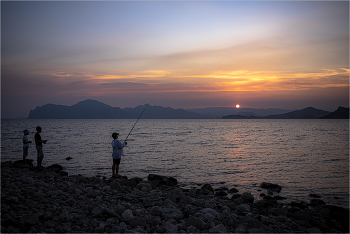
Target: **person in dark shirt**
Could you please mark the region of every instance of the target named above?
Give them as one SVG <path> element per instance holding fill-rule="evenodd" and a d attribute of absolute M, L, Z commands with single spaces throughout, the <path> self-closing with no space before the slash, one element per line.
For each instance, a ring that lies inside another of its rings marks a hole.
<path fill-rule="evenodd" d="M 41 166 L 44 155 L 42 148 L 42 143 L 46 144 L 47 140 L 42 140 L 40 134 L 42 132 L 42 128 L 39 126 L 36 127 L 37 133 L 35 135 L 35 140 L 37 152 L 37 167 L 39 168 L 43 167 Z"/>

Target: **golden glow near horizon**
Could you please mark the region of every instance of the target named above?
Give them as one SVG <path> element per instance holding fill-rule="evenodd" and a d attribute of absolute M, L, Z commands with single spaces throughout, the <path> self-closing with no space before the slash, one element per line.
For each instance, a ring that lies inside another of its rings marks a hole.
<path fill-rule="evenodd" d="M 169 71 L 160 70 L 158 71 L 144 71 L 137 74 L 113 75 L 109 74 L 96 75 L 92 73 L 83 74 L 87 83 L 100 85 L 117 82 L 127 83 L 131 86 L 134 84 L 148 84 L 150 88 L 154 87 L 151 92 L 157 92 L 156 86 L 161 86 L 160 92 L 168 91 L 170 92 L 190 90 L 194 92 L 223 92 L 235 91 L 239 92 L 254 91 L 300 90 L 312 87 L 324 88 L 331 87 L 348 87 L 347 81 L 349 74 L 349 69 L 343 68 L 336 70 L 326 69 L 321 72 L 311 73 L 295 73 L 288 71 L 249 71 L 245 70 L 235 71 L 220 71 L 209 74 L 193 75 L 186 75 L 184 71 L 182 75 L 173 74 Z M 71 82 L 71 78 L 76 76 L 73 74 L 58 73 L 49 75 L 53 77 L 65 77 L 67 84 Z"/>
<path fill-rule="evenodd" d="M 240 108 L 240 105 L 238 104 L 237 103 L 236 108 Z"/>

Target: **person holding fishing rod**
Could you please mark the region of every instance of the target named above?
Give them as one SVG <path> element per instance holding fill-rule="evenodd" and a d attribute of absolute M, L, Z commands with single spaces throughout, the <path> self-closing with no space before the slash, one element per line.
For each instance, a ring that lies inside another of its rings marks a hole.
<path fill-rule="evenodd" d="M 122 176 L 118 174 L 119 172 L 119 167 L 121 159 L 121 155 L 122 157 L 124 154 L 123 148 L 127 145 L 127 142 L 126 142 L 130 134 L 134 128 L 136 124 L 146 109 L 149 105 L 149 103 L 148 102 L 145 108 L 140 115 L 133 126 L 126 138 L 124 142 L 122 144 L 118 139 L 119 133 L 114 132 L 112 135 L 113 139 L 114 139 L 112 142 L 113 151 L 112 156 L 113 160 L 112 171 L 112 177 L 117 178 Z"/>
<path fill-rule="evenodd" d="M 119 133 L 113 133 L 112 136 L 114 140 L 112 142 L 113 151 L 112 156 L 113 160 L 112 171 L 112 177 L 116 178 L 122 176 L 118 174 L 119 172 L 119 167 L 121 159 L 121 156 L 125 154 L 124 153 L 123 149 L 127 144 L 127 142 L 125 140 L 122 144 L 118 139 Z"/>

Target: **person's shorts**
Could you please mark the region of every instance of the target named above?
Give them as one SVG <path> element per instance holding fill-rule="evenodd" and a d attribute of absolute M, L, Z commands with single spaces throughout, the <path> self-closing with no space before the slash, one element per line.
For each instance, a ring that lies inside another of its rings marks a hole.
<path fill-rule="evenodd" d="M 113 159 L 113 163 L 119 165 L 121 160 L 121 158 L 115 159 L 114 157 Z"/>
<path fill-rule="evenodd" d="M 28 148 L 30 147 L 23 147 L 23 157 L 27 157 L 28 155 Z"/>
<path fill-rule="evenodd" d="M 37 157 L 44 157 L 43 150 L 42 151 L 42 146 L 36 146 L 37 152 Z"/>

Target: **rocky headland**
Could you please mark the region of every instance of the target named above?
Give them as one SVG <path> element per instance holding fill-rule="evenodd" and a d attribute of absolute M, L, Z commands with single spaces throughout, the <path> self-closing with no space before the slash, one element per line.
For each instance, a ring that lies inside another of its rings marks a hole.
<path fill-rule="evenodd" d="M 234 188 L 228 188 L 222 187 L 214 190 L 210 184 L 203 184 L 200 189 L 185 189 L 180 187 L 175 178 L 149 174 L 147 182 L 137 177 L 129 179 L 125 177 L 119 178 L 87 177 L 79 175 L 68 175 L 60 165 L 55 164 L 46 168 L 24 167 L 20 161 L 14 162 L 9 161 L 1 163 L 1 233 L 54 233 L 58 232 L 83 233 L 235 233 L 349 233 L 349 209 L 328 205 L 321 199 L 310 196 L 310 201 L 299 201 L 288 203 L 281 203 L 278 196 L 267 195 L 258 200 L 248 191 L 241 192 Z M 260 188 L 277 192 L 283 188 L 275 184 L 262 183 Z M 227 197 L 228 192 L 232 194 L 232 199 Z"/>

